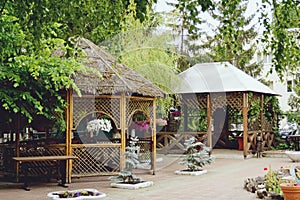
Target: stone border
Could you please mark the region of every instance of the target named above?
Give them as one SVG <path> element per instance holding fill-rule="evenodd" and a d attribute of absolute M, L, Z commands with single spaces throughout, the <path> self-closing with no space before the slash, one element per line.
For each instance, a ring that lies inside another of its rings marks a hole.
<path fill-rule="evenodd" d="M 193 171 L 187 171 L 179 170 L 175 171 L 175 174 L 180 175 L 189 175 L 196 176 L 201 175 L 207 173 L 207 170 L 203 169 L 205 170 Z"/>
<path fill-rule="evenodd" d="M 134 184 L 130 184 L 115 182 L 117 183 L 111 183 L 111 187 L 115 188 L 128 189 L 135 190 L 143 188 L 152 186 L 153 184 L 153 182 L 151 181 L 147 181 L 143 182 Z"/>

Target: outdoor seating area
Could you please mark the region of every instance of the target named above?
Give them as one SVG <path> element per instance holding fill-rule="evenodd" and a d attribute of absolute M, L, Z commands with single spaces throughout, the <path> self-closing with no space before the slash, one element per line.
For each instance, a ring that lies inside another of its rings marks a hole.
<path fill-rule="evenodd" d="M 45 200 L 198 200 L 300 200 L 300 51 L 299 0 L 230 1 L 226 0 L 71 0 L 64 1 L 44 0 L 3 0 L 0 6 L 0 199 Z"/>

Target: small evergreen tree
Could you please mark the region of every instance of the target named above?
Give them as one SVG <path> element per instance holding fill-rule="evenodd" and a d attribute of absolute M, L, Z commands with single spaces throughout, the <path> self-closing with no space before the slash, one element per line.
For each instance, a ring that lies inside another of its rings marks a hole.
<path fill-rule="evenodd" d="M 137 136 L 135 137 L 131 137 L 131 139 L 129 142 L 129 146 L 126 147 L 126 151 L 123 156 L 125 157 L 125 168 L 121 170 L 118 176 L 114 176 L 109 178 L 111 180 L 116 181 L 120 181 L 130 183 L 138 183 L 142 181 L 141 178 L 135 176 L 132 171 L 134 171 L 132 170 L 138 167 L 136 166 L 140 163 L 138 159 L 138 154 L 140 147 L 135 145 L 138 141 L 139 140 Z"/>
<path fill-rule="evenodd" d="M 196 141 L 198 140 L 194 137 L 191 138 L 185 141 L 186 150 L 186 154 L 185 157 L 183 157 L 179 163 L 180 164 L 185 165 L 188 167 L 188 171 L 196 171 L 201 170 L 202 167 L 213 162 L 215 158 L 214 157 L 210 155 L 210 148 L 205 146 L 203 143 Z"/>

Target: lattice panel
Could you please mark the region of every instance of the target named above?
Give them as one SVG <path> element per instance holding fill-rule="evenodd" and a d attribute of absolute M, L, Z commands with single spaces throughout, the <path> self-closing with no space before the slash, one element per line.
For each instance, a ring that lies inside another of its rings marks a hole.
<path fill-rule="evenodd" d="M 75 126 L 76 127 L 77 127 L 81 119 L 87 115 L 89 113 L 96 111 L 95 106 L 95 98 L 74 97 L 73 97 L 73 122 Z"/>
<path fill-rule="evenodd" d="M 196 95 L 183 95 L 181 101 L 182 104 L 186 105 L 190 108 L 195 108 L 206 109 L 207 105 L 207 95 L 205 94 L 198 94 Z"/>
<path fill-rule="evenodd" d="M 139 158 L 140 163 L 145 164 L 149 164 L 146 166 L 151 166 L 150 163 L 151 165 L 151 160 L 152 156 L 151 156 L 153 151 L 152 148 L 152 141 L 150 140 L 140 140 L 136 143 L 138 144 L 136 145 L 140 147 Z"/>
<path fill-rule="evenodd" d="M 115 120 L 116 126 L 118 128 L 120 128 L 120 98 L 103 98 L 105 97 L 98 98 L 94 97 L 88 98 L 84 97 L 78 98 L 79 97 L 74 97 L 73 116 L 73 120 L 75 127 L 77 127 L 81 119 L 87 115 L 88 113 L 97 112 L 105 113 L 109 115 Z"/>
<path fill-rule="evenodd" d="M 235 108 L 241 110 L 243 107 L 243 93 L 239 92 L 235 92 L 233 93 L 226 93 L 227 105 L 233 108 Z"/>
<path fill-rule="evenodd" d="M 98 147 L 94 146 L 96 147 L 79 147 L 73 148 L 73 155 L 78 157 L 79 159 L 73 160 L 72 176 L 85 176 L 98 175 L 115 174 L 115 173 L 120 171 L 120 147 Z"/>
<path fill-rule="evenodd" d="M 137 110 L 141 111 L 146 114 L 146 115 L 152 119 L 153 119 L 153 101 L 149 100 L 133 99 L 127 99 L 126 106 L 126 114 L 127 124 L 131 123 L 130 122 L 130 117 L 128 116 L 132 116 Z"/>
<path fill-rule="evenodd" d="M 217 108 L 222 108 L 227 106 L 227 100 L 226 95 L 225 93 L 221 95 L 213 94 L 211 96 L 211 100 L 212 114 L 215 110 L 216 111 Z"/>

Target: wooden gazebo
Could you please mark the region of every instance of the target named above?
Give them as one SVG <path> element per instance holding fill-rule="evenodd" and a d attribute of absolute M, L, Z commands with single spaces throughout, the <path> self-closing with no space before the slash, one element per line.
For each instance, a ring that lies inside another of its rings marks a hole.
<path fill-rule="evenodd" d="M 81 38 L 78 45 L 87 53 L 87 61 L 84 65 L 94 68 L 100 72 L 103 77 L 101 80 L 92 74 L 87 75 L 81 74 L 76 75 L 75 81 L 83 94 L 81 97 L 71 92 L 68 93 L 69 106 L 68 111 L 68 124 L 67 135 L 69 135 L 66 141 L 67 154 L 77 155 L 80 158 L 74 162 L 72 176 L 80 176 L 96 174 L 104 174 L 119 171 L 122 164 L 120 157 L 124 151 L 131 134 L 139 137 L 140 153 L 145 161 L 151 164 L 151 169 L 154 174 L 155 170 L 156 148 L 156 129 L 154 121 L 156 116 L 155 98 L 164 96 L 163 92 L 149 81 L 129 68 L 123 65 L 118 63 L 116 59 L 106 53 L 100 48 L 88 40 Z M 88 121 L 97 118 L 107 118 L 112 121 L 113 127 L 112 131 L 104 136 L 93 137 L 93 141 L 88 141 L 83 134 L 86 134 L 86 125 Z M 145 129 L 139 130 L 139 123 L 144 123 Z M 72 135 L 81 140 L 82 145 L 77 142 Z M 87 158 L 90 161 L 86 162 Z"/>
<path fill-rule="evenodd" d="M 82 94 L 80 95 L 76 94 L 71 88 L 62 94 L 68 104 L 66 111 L 66 131 L 62 132 L 53 128 L 53 126 L 46 121 L 40 121 L 35 123 L 44 128 L 39 129 L 29 124 L 24 125 L 18 121 L 23 118 L 19 116 L 15 116 L 15 128 L 0 134 L 1 138 L 0 149 L 0 172 L 7 174 L 12 174 L 12 177 L 18 176 L 20 169 L 19 163 L 13 162 L 12 157 L 35 156 L 52 155 L 56 156 L 63 155 L 72 155 L 77 157 L 75 161 L 69 160 L 66 164 L 67 180 L 70 181 L 72 177 L 77 177 L 114 174 L 120 171 L 124 165 L 124 159 L 122 156 L 129 141 L 131 136 L 138 136 L 140 149 L 139 155 L 141 156 L 140 160 L 144 162 L 143 169 L 150 170 L 154 175 L 155 171 L 156 147 L 156 124 L 151 122 L 155 121 L 156 106 L 155 97 L 164 97 L 164 93 L 149 81 L 126 66 L 119 64 L 117 60 L 87 39 L 79 38 L 77 42 L 77 48 L 82 49 L 83 54 L 83 64 L 97 70 L 102 75 L 101 79 L 100 77 L 92 73 L 77 74 L 73 77 Z M 43 175 L 49 172 L 49 162 L 40 162 L 38 163 L 30 163 L 30 171 L 31 175 Z M 109 124 L 109 128 L 99 129 L 96 131 L 90 131 L 87 126 L 93 120 L 99 122 Z M 139 129 L 141 121 L 143 126 L 148 128 Z"/>
<path fill-rule="evenodd" d="M 255 153 L 257 137 L 261 135 L 262 141 L 263 149 L 269 149 L 273 143 L 274 135 L 274 128 L 277 124 L 277 116 L 274 108 L 272 108 L 272 102 L 277 94 L 268 87 L 245 73 L 229 63 L 226 62 L 222 63 L 210 63 L 198 64 L 179 74 L 179 78 L 183 81 L 175 87 L 175 92 L 181 96 L 181 102 L 180 106 L 182 114 L 181 121 L 181 125 L 176 132 L 162 131 L 158 133 L 158 150 L 166 153 L 182 149 L 183 140 L 192 135 L 197 137 L 201 141 L 205 142 L 210 148 L 226 148 L 242 150 L 245 158 L 251 153 Z M 200 121 L 204 122 L 204 128 L 199 126 L 193 129 L 191 124 L 199 125 Z M 195 114 L 202 110 L 206 114 L 201 116 Z M 195 124 L 192 122 L 198 120 Z"/>

